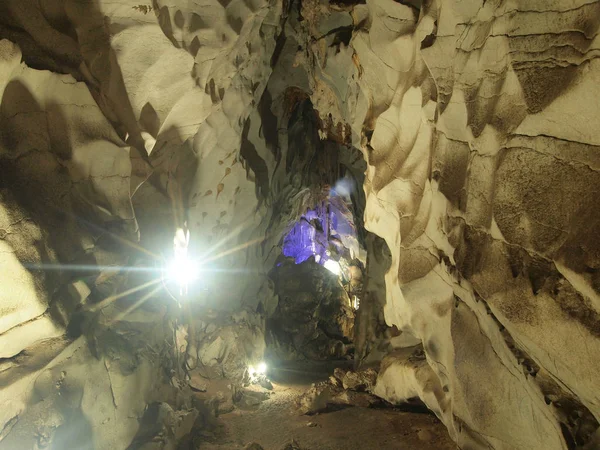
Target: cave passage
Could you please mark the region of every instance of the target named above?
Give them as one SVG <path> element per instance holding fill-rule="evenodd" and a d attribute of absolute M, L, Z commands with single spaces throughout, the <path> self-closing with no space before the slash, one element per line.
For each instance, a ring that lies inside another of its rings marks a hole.
<path fill-rule="evenodd" d="M 0 0 L 0 450 L 454 450 L 600 450 L 600 127 L 600 0 Z"/>
<path fill-rule="evenodd" d="M 350 178 L 344 177 L 337 182 L 323 201 L 314 208 L 308 209 L 290 228 L 283 238 L 282 255 L 270 274 L 279 300 L 275 312 L 267 321 L 267 355 L 276 360 L 304 359 L 319 360 L 352 358 L 354 354 L 354 323 L 363 289 L 365 249 L 360 245 L 354 222 L 353 213 L 360 205 L 353 206 L 350 194 L 354 187 Z"/>

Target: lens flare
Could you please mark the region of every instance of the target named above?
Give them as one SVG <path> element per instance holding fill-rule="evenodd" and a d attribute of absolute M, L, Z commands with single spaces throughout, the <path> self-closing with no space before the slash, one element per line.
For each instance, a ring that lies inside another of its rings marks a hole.
<path fill-rule="evenodd" d="M 174 281 L 181 287 L 187 286 L 198 278 L 199 274 L 199 265 L 194 261 L 186 257 L 179 257 L 171 261 L 167 268 L 167 279 Z"/>

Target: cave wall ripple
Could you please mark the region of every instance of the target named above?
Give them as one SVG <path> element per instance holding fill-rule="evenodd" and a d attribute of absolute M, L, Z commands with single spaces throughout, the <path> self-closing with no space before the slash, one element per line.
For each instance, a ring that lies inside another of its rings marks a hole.
<path fill-rule="evenodd" d="M 600 352 L 597 273 L 599 260 L 596 194 L 600 185 L 597 172 L 598 135 L 594 127 L 598 116 L 598 2 L 479 2 L 429 1 L 420 10 L 391 1 L 368 1 L 352 10 L 355 28 L 348 46 L 334 53 L 330 48 L 314 48 L 328 88 L 313 92 L 315 104 L 332 103 L 326 112 L 352 127 L 353 144 L 362 149 L 367 162 L 365 227 L 384 238 L 393 256 L 386 276 L 385 320 L 421 340 L 425 358 L 419 362 L 396 355 L 389 357 L 376 388 L 381 396 L 396 401 L 418 395 L 437 413 L 462 448 L 565 448 L 586 443 L 597 427 L 599 371 L 594 355 Z M 335 76 L 350 66 L 347 91 L 357 94 L 341 96 Z M 342 64 L 332 65 L 328 57 L 336 57 Z"/>
<path fill-rule="evenodd" d="M 136 242 L 159 209 L 158 232 L 172 237 L 173 227 L 187 218 L 198 249 L 210 248 L 228 235 L 230 248 L 260 239 L 263 243 L 222 259 L 223 267 L 241 270 L 234 286 L 224 274 L 211 278 L 214 305 L 262 304 L 268 315 L 276 306 L 265 272 L 275 263 L 281 234 L 312 200 L 315 176 L 307 162 L 329 149 L 346 148 L 339 156 L 358 180 L 364 176 L 365 228 L 385 240 L 392 258 L 379 266 L 385 273 L 385 321 L 410 336 L 415 347 L 390 354 L 384 361 L 375 392 L 394 403 L 418 396 L 438 415 L 461 448 L 523 449 L 528 448 L 563 449 L 591 443 L 600 418 L 598 355 L 600 351 L 600 215 L 597 208 L 599 152 L 600 2 L 584 0 L 433 0 L 405 4 L 388 0 L 333 5 L 315 0 L 301 2 L 155 0 L 146 6 L 137 1 L 8 1 L 0 5 L 0 240 L 1 282 L 15 287 L 0 290 L 0 358 L 10 358 L 46 338 L 60 338 L 66 327 L 51 314 L 51 305 L 71 278 L 28 270 L 28 265 L 46 263 L 124 264 L 123 253 L 101 245 L 104 230 Z M 3 389 L 2 399 L 21 398 L 2 417 L 0 428 L 20 432 L 16 420 L 34 394 L 26 382 Z M 73 347 L 85 363 L 95 357 L 78 341 Z M 136 431 L 133 422 L 118 429 L 124 440 Z M 362 150 L 366 168 L 352 156 Z M 143 394 L 136 401 L 136 412 L 146 399 Z M 295 120 L 300 112 L 311 120 Z M 148 377 L 147 369 L 132 376 Z"/>

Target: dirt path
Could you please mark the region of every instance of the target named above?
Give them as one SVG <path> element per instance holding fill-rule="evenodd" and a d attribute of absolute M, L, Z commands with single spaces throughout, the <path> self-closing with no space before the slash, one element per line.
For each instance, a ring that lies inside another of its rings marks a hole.
<path fill-rule="evenodd" d="M 237 409 L 231 413 L 220 416 L 221 429 L 199 448 L 202 450 L 225 450 L 242 449 L 250 443 L 258 443 L 266 450 L 281 450 L 294 440 L 302 450 L 383 450 L 387 449 L 410 450 L 455 450 L 456 446 L 450 439 L 445 428 L 434 415 L 422 413 L 408 412 L 390 408 L 380 409 L 353 407 L 311 416 L 299 415 L 295 403 L 297 398 L 309 388 L 311 382 L 319 381 L 327 377 L 328 370 L 323 367 L 305 367 L 280 368 L 271 372 L 274 388 L 271 397 L 255 409 Z"/>

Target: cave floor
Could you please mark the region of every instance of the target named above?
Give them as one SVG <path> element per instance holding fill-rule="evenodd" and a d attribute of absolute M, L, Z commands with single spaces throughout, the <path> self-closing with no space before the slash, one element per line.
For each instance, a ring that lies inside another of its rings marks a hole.
<path fill-rule="evenodd" d="M 242 449 L 250 443 L 260 444 L 265 450 L 281 450 L 294 441 L 301 450 L 380 450 L 384 449 L 429 450 L 457 450 L 442 423 L 433 414 L 403 411 L 393 408 L 373 408 L 351 407 L 309 416 L 298 414 L 295 401 L 310 387 L 311 383 L 325 379 L 333 370 L 328 371 L 324 365 L 296 366 L 279 369 L 270 375 L 274 386 L 273 395 L 256 409 L 239 409 L 219 417 L 220 427 L 213 435 L 205 436 L 206 440 L 198 450 L 215 450 Z"/>

